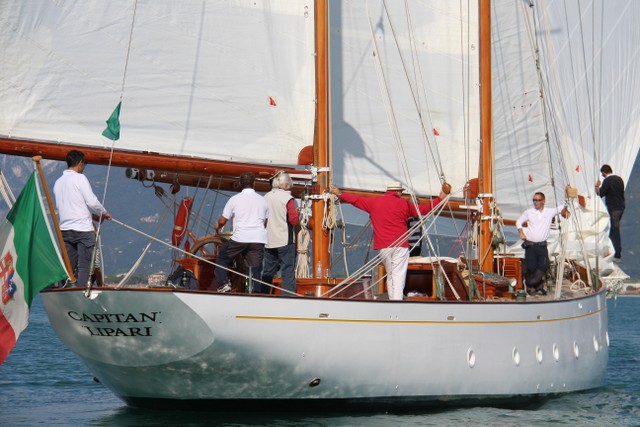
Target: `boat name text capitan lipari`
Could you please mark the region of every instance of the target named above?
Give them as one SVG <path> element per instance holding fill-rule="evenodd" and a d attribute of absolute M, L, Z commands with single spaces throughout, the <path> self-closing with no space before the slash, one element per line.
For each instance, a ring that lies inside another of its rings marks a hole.
<path fill-rule="evenodd" d="M 83 322 L 89 322 L 95 324 L 112 324 L 108 326 L 89 325 L 82 325 L 89 332 L 90 336 L 107 336 L 111 337 L 116 336 L 122 337 L 131 336 L 152 336 L 152 326 L 127 326 L 119 324 L 144 323 L 160 323 L 157 317 L 161 312 L 137 313 L 102 313 L 98 314 L 92 313 L 80 313 L 73 311 L 66 312 L 70 318 L 76 321 Z"/>

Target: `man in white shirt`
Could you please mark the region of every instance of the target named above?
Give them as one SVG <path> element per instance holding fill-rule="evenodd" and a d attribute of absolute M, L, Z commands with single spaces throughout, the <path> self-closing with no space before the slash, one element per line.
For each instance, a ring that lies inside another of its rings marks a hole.
<path fill-rule="evenodd" d="M 215 271 L 215 275 L 218 288 L 218 292 L 230 292 L 231 284 L 228 278 L 228 269 L 232 262 L 238 255 L 242 255 L 242 257 L 250 269 L 250 274 L 253 279 L 261 280 L 262 267 L 264 252 L 264 247 L 267 242 L 267 234 L 266 225 L 269 214 L 268 207 L 266 200 L 254 190 L 255 174 L 247 172 L 240 175 L 240 184 L 242 191 L 229 199 L 223 210 L 222 214 L 215 225 L 217 231 L 226 224 L 228 220 L 233 219 L 233 233 L 230 239 L 221 247 L 216 260 L 218 266 Z M 255 284 L 255 289 L 261 292 L 261 286 Z"/>
<path fill-rule="evenodd" d="M 541 192 L 536 192 L 533 197 L 534 207 L 526 210 L 517 220 L 516 224 L 520 237 L 524 242 L 522 246 L 525 250 L 525 255 L 524 262 L 527 270 L 526 279 L 527 290 L 530 295 L 546 295 L 546 291 L 544 288 L 544 279 L 549 263 L 547 245 L 547 241 L 553 219 L 560 214 L 566 218 L 568 211 L 565 205 L 560 205 L 555 208 L 545 208 L 545 195 Z M 525 234 L 523 227 L 527 222 L 527 233 Z"/>
<path fill-rule="evenodd" d="M 54 184 L 54 192 L 61 230 L 66 249 L 79 286 L 84 287 L 89 283 L 91 267 L 91 258 L 96 242 L 96 237 L 92 220 L 94 216 L 100 221 L 106 219 L 110 220 L 111 216 L 97 199 L 87 178 L 83 173 L 87 164 L 84 154 L 77 150 L 70 150 L 66 157 L 67 168 L 59 179 Z"/>

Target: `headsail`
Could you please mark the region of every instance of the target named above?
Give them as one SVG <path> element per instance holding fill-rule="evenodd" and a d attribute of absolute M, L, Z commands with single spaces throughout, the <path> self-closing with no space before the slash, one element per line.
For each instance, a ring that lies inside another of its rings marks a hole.
<path fill-rule="evenodd" d="M 564 186 L 568 183 L 578 188 L 580 193 L 589 199 L 590 208 L 594 208 L 594 186 L 601 165 L 608 162 L 627 183 L 640 146 L 640 111 L 637 100 L 640 95 L 640 81 L 634 77 L 640 68 L 640 47 L 633 40 L 640 38 L 637 22 L 640 17 L 640 5 L 633 1 L 595 2 L 586 3 L 577 1 L 555 2 L 541 1 L 530 4 L 523 2 L 494 2 L 493 12 L 494 42 L 494 113 L 497 197 L 506 218 L 514 218 L 527 206 L 534 191 L 543 191 L 553 203 L 564 201 Z M 508 62 L 509 57 L 521 57 L 525 62 Z"/>

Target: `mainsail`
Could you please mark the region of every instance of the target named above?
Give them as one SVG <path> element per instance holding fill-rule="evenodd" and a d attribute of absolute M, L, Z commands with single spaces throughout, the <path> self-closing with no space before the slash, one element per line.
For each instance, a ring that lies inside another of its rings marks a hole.
<path fill-rule="evenodd" d="M 443 0 L 426 2 L 353 1 L 333 2 L 331 19 L 332 33 L 331 57 L 332 85 L 333 177 L 337 184 L 349 188 L 381 191 L 389 181 L 402 181 L 420 195 L 438 195 L 442 175 L 458 190 L 471 178 L 477 176 L 478 163 L 479 117 L 478 36 L 477 5 L 461 8 L 458 3 Z"/>
<path fill-rule="evenodd" d="M 296 164 L 300 150 L 313 142 L 315 105 L 314 10 L 312 3 L 272 1 L 193 2 L 152 1 L 77 2 L 64 0 L 59 2 L 40 1 L 29 4 L 30 13 L 24 13 L 25 4 L 19 0 L 4 3 L 0 23 L 6 29 L 0 33 L 0 43 L 3 47 L 0 93 L 4 107 L 0 116 L 0 135 L 14 139 L 38 140 L 108 148 L 111 143 L 101 135 L 105 122 L 122 96 L 121 133 L 116 149 L 260 164 Z"/>

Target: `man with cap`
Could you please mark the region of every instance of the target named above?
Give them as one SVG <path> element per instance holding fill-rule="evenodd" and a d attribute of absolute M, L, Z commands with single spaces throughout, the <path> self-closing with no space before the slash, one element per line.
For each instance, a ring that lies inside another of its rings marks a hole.
<path fill-rule="evenodd" d="M 409 246 L 407 238 L 408 226 L 408 220 L 413 217 L 427 214 L 452 190 L 448 183 L 443 184 L 439 196 L 428 203 L 421 204 L 417 206 L 408 200 L 402 198 L 401 195 L 404 189 L 399 182 L 392 182 L 387 185 L 387 190 L 382 196 L 366 197 L 345 193 L 332 185 L 330 189 L 331 193 L 338 196 L 341 200 L 369 213 L 372 224 L 374 249 L 379 250 L 387 275 L 387 289 L 390 300 L 402 300 L 409 257 Z"/>

